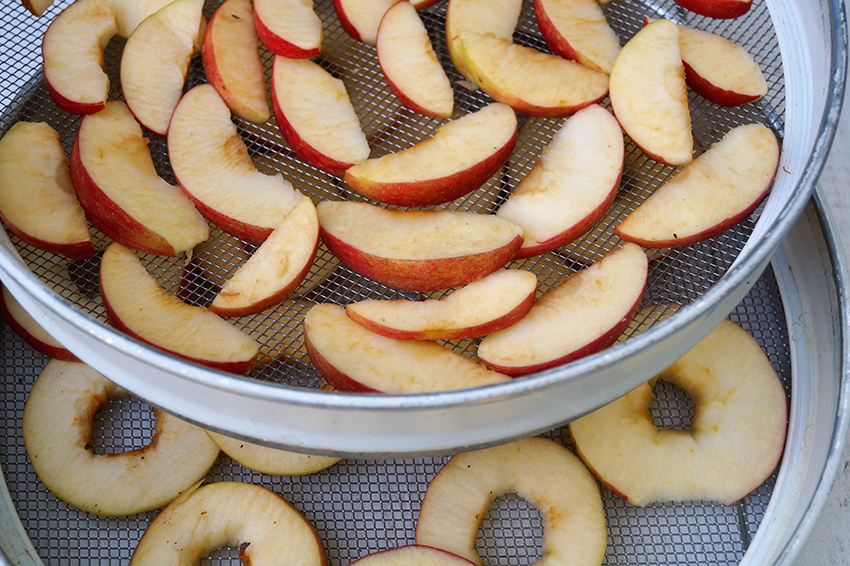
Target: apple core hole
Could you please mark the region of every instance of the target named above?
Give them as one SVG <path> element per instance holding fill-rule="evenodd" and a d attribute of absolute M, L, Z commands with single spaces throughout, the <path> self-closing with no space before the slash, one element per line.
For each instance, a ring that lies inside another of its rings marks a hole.
<path fill-rule="evenodd" d="M 653 387 L 654 400 L 650 407 L 650 413 L 656 427 L 660 429 L 669 429 L 689 431 L 693 420 L 695 403 L 690 394 L 684 389 L 670 382 L 658 379 Z"/>
<path fill-rule="evenodd" d="M 136 398 L 125 395 L 111 398 L 101 410 L 95 415 L 93 435 L 91 443 L 91 447 L 94 453 L 99 455 L 116 454 L 136 449 L 142 448 L 151 442 L 155 433 L 154 427 L 155 419 L 153 412 L 146 403 Z"/>
<path fill-rule="evenodd" d="M 511 493 L 497 498 L 491 506 L 480 527 L 476 543 L 476 550 L 484 563 L 489 565 L 506 564 L 521 566 L 531 564 L 542 557 L 543 522 L 541 513 L 535 505 L 515 494 Z"/>
<path fill-rule="evenodd" d="M 230 565 L 228 564 L 238 565 L 242 564 L 239 556 L 241 548 L 240 546 L 226 546 L 214 550 L 208 554 L 199 561 L 199 566 L 224 565 Z"/>

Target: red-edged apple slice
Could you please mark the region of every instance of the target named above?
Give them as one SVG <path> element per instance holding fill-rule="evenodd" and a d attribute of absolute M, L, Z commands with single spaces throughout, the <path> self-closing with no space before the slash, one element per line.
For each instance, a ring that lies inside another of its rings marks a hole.
<path fill-rule="evenodd" d="M 593 105 L 579 111 L 564 124 L 543 152 L 540 159 L 499 209 L 497 214 L 522 226 L 524 233 L 524 241 L 517 257 L 523 258 L 541 254 L 563 246 L 587 232 L 604 216 L 616 195 L 624 163 L 624 143 L 622 131 L 615 117 L 601 106 Z"/>
<path fill-rule="evenodd" d="M 621 248 L 610 252 L 598 262 L 566 279 L 537 300 L 525 318 L 509 328 L 487 336 L 480 343 L 478 353 L 480 359 L 498 371 L 514 376 L 524 375 L 560 365 L 599 351 L 616 342 L 639 307 L 647 279 L 648 261 L 645 253 L 638 245 L 627 243 Z"/>
<path fill-rule="evenodd" d="M 146 139 L 141 128 L 125 104 L 120 101 L 109 101 L 104 110 L 83 119 L 73 145 L 70 166 L 72 180 L 79 200 L 89 221 L 102 232 L 116 241 L 139 251 L 161 255 L 180 255 L 208 237 L 209 226 L 182 190 L 167 183 L 156 172 Z"/>
<path fill-rule="evenodd" d="M 70 362 L 78 362 L 79 358 L 66 348 L 29 314 L 11 293 L 6 288 L 2 286 L 2 295 L 0 295 L 0 309 L 4 319 L 9 326 L 17 335 L 34 349 L 40 353 L 55 359 Z"/>
<path fill-rule="evenodd" d="M 52 5 L 54 0 L 21 0 L 23 7 L 35 16 L 39 17 Z"/>
<path fill-rule="evenodd" d="M 534 12 L 541 34 L 549 47 L 556 54 L 568 59 L 574 60 L 595 70 L 609 73 L 620 50 L 620 42 L 617 35 L 608 24 L 604 14 L 596 0 L 534 0 Z"/>
<path fill-rule="evenodd" d="M 103 68 L 103 50 L 117 31 L 116 12 L 106 0 L 80 0 L 63 9 L 45 31 L 42 42 L 43 70 L 48 91 L 59 108 L 73 114 L 91 114 L 103 109 L 108 96 L 110 80 Z"/>
<path fill-rule="evenodd" d="M 417 393 L 469 388 L 508 381 L 509 377 L 490 370 L 433 341 L 419 341 L 397 340 L 373 333 L 346 316 L 345 309 L 339 305 L 319 304 L 310 309 L 303 320 L 304 338 L 311 361 L 325 381 L 342 391 L 391 393 Z"/>
<path fill-rule="evenodd" d="M 445 298 L 420 301 L 392 300 L 367 300 L 346 305 L 346 313 L 351 319 L 373 332 L 392 338 L 404 340 L 442 340 L 469 339 L 485 335 L 509 327 L 527 314 L 534 301 L 538 278 L 531 272 L 511 269 L 497 271 L 456 291 Z"/>
<path fill-rule="evenodd" d="M 600 481 L 613 492 L 631 504 L 641 506 L 656 502 L 701 500 L 733 504 L 758 487 L 774 470 L 782 454 L 786 432 L 786 397 L 783 386 L 765 353 L 749 333 L 729 320 L 724 320 L 704 339 L 677 361 L 646 383 L 612 403 L 570 424 L 570 430 L 577 452 Z M 654 398 L 652 388 L 659 379 L 680 387 L 690 394 L 694 404 L 689 430 L 656 427 L 649 410 Z"/>
<path fill-rule="evenodd" d="M 643 28 L 626 43 L 616 60 L 610 76 L 610 97 L 612 108 L 623 129 L 636 145 L 650 158 L 663 164 L 675 167 L 686 165 L 693 159 L 693 140 L 684 70 L 681 55 L 678 26 L 668 20 L 658 20 Z"/>
<path fill-rule="evenodd" d="M 184 95 L 174 112 L 168 131 L 168 153 L 176 179 L 206 218 L 226 232 L 255 244 L 261 244 L 282 221 L 303 196 L 279 174 L 267 175 L 258 171 L 249 154 L 247 148 L 231 118 L 230 110 L 211 85 L 198 85 Z"/>
<path fill-rule="evenodd" d="M 372 46 L 376 44 L 377 33 L 382 18 L 385 13 L 397 0 L 333 0 L 334 7 L 342 28 L 355 40 Z"/>
<path fill-rule="evenodd" d="M 700 15 L 717 19 L 730 19 L 742 16 L 748 12 L 752 4 L 752 0 L 676 0 L 677 4 L 685 9 Z"/>
<path fill-rule="evenodd" d="M 551 117 L 565 117 L 604 98 L 608 91 L 608 75 L 559 56 L 540 52 L 534 49 L 513 43 L 508 39 L 498 37 L 492 34 L 478 34 L 471 32 L 465 32 L 460 35 L 459 49 L 465 66 L 474 82 L 496 101 L 507 104 L 520 113 L 532 116 Z"/>
<path fill-rule="evenodd" d="M 84 212 L 76 197 L 71 179 L 68 160 L 62 147 L 59 135 L 51 126 L 42 122 L 16 122 L 0 140 L 0 216 L 7 227 L 24 241 L 37 248 L 60 254 L 73 259 L 82 259 L 92 256 L 96 251 L 93 245 Z"/>
<path fill-rule="evenodd" d="M 165 291 L 147 271 L 133 251 L 114 242 L 104 251 L 100 271 L 100 292 L 112 326 L 140 340 L 184 359 L 234 373 L 244 373 L 250 369 L 259 352 L 259 346 L 254 340 L 232 325 L 207 309 L 186 304 L 175 295 Z"/>
<path fill-rule="evenodd" d="M 351 566 L 409 566 L 413 565 L 422 566 L 473 566 L 472 562 L 455 554 L 434 547 L 422 545 L 406 545 L 368 554 L 351 563 Z"/>
<path fill-rule="evenodd" d="M 206 432 L 224 453 L 244 467 L 267 475 L 284 476 L 297 476 L 315 473 L 328 468 L 341 460 L 339 458 L 310 455 L 272 448 L 216 433 L 208 431 Z"/>
<path fill-rule="evenodd" d="M 342 81 L 334 77 L 317 63 L 307 59 L 290 59 L 275 56 L 271 82 L 272 100 L 274 113 L 282 134 L 290 148 L 310 165 L 340 177 L 348 167 L 364 161 L 369 157 L 370 150 L 369 145 Z"/>
<path fill-rule="evenodd" d="M 425 27 L 418 15 L 416 8 L 406 0 L 402 0 L 393 5 L 384 15 L 379 26 L 376 43 L 378 61 L 389 86 L 393 92 L 405 106 L 423 115 L 441 118 L 451 117 L 454 106 L 454 95 L 450 82 L 437 57 Z"/>
<path fill-rule="evenodd" d="M 779 147 L 775 136 L 769 128 L 760 124 L 751 124 L 735 128 L 651 195 L 616 228 L 617 236 L 649 248 L 680 247 L 713 237 L 739 223 L 751 213 L 765 197 L 774 178 L 779 159 Z"/>
<path fill-rule="evenodd" d="M 116 35 L 125 39 L 130 37 L 138 25 L 148 17 L 152 15 L 175 0 L 108 0 L 109 4 L 116 10 L 118 29 Z"/>
<path fill-rule="evenodd" d="M 309 197 L 304 196 L 245 264 L 241 266 L 225 284 L 210 306 L 210 310 L 222 316 L 239 317 L 257 313 L 278 303 L 290 295 L 305 277 L 315 258 L 319 240 L 319 227 L 316 209 Z"/>
<path fill-rule="evenodd" d="M 314 57 L 320 53 L 323 36 L 322 22 L 314 10 L 313 0 L 254 0 L 253 7 L 256 27 L 260 41 L 273 53 L 280 56 L 297 59 Z"/>
<path fill-rule="evenodd" d="M 403 289 L 429 291 L 458 287 L 479 279 L 499 269 L 512 259 L 522 242 L 522 230 L 518 225 L 494 215 L 444 210 L 391 210 L 368 204 L 348 201 L 323 201 L 317 206 L 322 241 L 340 261 L 354 271 L 381 283 Z"/>
<path fill-rule="evenodd" d="M 499 38 L 511 40 L 522 9 L 522 0 L 449 0 L 446 12 L 446 40 L 448 53 L 455 68 L 467 79 L 471 79 L 469 72 L 466 68 L 460 53 L 460 35 L 464 32 L 471 32 L 483 34 L 491 33 Z"/>
<path fill-rule="evenodd" d="M 204 35 L 202 51 L 203 66 L 209 83 L 213 85 L 230 109 L 239 117 L 254 123 L 265 123 L 271 116 L 266 94 L 264 70 L 259 51 L 259 39 L 253 13 L 251 0 L 227 0 L 216 9 L 209 22 Z"/>
<path fill-rule="evenodd" d="M 345 171 L 345 181 L 357 192 L 369 198 L 397 206 L 430 206 L 454 200 L 478 188 L 504 165 L 513 150 L 518 132 L 516 115 L 510 106 L 495 103 L 441 126 L 433 137 L 398 152 L 367 160 Z"/>
<path fill-rule="evenodd" d="M 141 22 L 126 42 L 121 57 L 120 77 L 124 99 L 138 121 L 150 131 L 161 136 L 166 135 L 171 116 L 181 97 L 192 55 L 200 50 L 206 21 L 203 12 L 203 0 L 176 0 Z"/>

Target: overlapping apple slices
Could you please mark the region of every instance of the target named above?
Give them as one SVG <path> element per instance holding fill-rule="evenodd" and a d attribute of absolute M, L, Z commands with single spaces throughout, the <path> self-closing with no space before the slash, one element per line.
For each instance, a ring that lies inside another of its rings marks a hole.
<path fill-rule="evenodd" d="M 255 24 L 260 41 L 273 53 L 280 56 L 297 59 L 314 57 L 320 53 L 323 36 L 322 22 L 314 10 L 314 0 L 254 0 L 253 5 Z"/>
<path fill-rule="evenodd" d="M 375 45 L 380 22 L 384 14 L 397 0 L 333 0 L 335 11 L 343 29 L 355 40 L 370 45 Z"/>
<path fill-rule="evenodd" d="M 537 163 L 498 210 L 497 215 L 519 224 L 523 228 L 524 242 L 516 257 L 523 258 L 541 254 L 558 248 L 576 239 L 589 230 L 603 217 L 616 196 L 623 168 L 625 151 L 622 131 L 615 117 L 601 106 L 593 105 L 579 111 L 565 123 L 544 150 Z"/>
<path fill-rule="evenodd" d="M 301 199 L 302 194 L 279 174 L 267 175 L 257 170 L 240 135 L 231 119 L 230 110 L 211 85 L 198 85 L 184 95 L 174 112 L 168 134 L 168 152 L 172 168 L 179 184 L 195 203 L 202 214 L 222 230 L 255 244 L 262 243 Z"/>
<path fill-rule="evenodd" d="M 638 309 L 647 280 L 648 264 L 645 252 L 635 244 L 627 243 L 623 247 L 610 252 L 598 262 L 572 275 L 540 297 L 525 317 L 509 328 L 486 336 L 479 345 L 478 357 L 499 372 L 514 376 L 524 375 L 557 366 L 604 349 L 616 341 Z"/>
<path fill-rule="evenodd" d="M 173 294 L 166 292 L 146 270 L 135 253 L 120 244 L 112 243 L 104 250 L 100 270 L 100 292 L 111 325 L 135 338 L 187 360 L 222 370 L 240 374 L 249 370 L 258 354 L 259 346 L 253 339 L 208 309 L 186 304 Z"/>
<path fill-rule="evenodd" d="M 441 125 L 434 136 L 404 150 L 368 160 L 345 171 L 345 180 L 355 191 L 369 198 L 397 206 L 428 206 L 444 203 L 460 197 L 479 187 L 504 165 L 513 150 L 518 134 L 517 117 L 508 105 L 493 103 L 477 111 Z"/>
<path fill-rule="evenodd" d="M 460 37 L 463 32 L 471 32 L 485 34 L 489 33 L 499 38 L 511 39 L 522 9 L 522 0 L 449 0 L 446 12 L 446 41 L 448 53 L 455 68 L 467 79 L 471 79 L 470 73 L 466 68 L 460 53 Z"/>
<path fill-rule="evenodd" d="M 605 16 L 596 0 L 534 0 L 534 12 L 540 32 L 550 49 L 556 54 L 602 72 L 609 73 L 620 50 L 620 42 L 617 35 L 608 24 Z"/>
<path fill-rule="evenodd" d="M 322 241 L 343 264 L 362 275 L 384 284 L 408 290 L 431 291 L 458 287 L 479 279 L 501 268 L 514 257 L 522 242 L 522 229 L 512 222 L 492 215 L 446 210 L 412 210 L 386 209 L 371 204 L 348 201 L 322 201 L 317 207 Z"/>
<path fill-rule="evenodd" d="M 125 39 L 130 37 L 138 25 L 148 17 L 175 0 L 107 0 L 116 12 L 117 18 L 117 36 Z"/>
<path fill-rule="evenodd" d="M 73 362 L 79 361 L 79 359 L 46 330 L 33 316 L 29 314 L 14 296 L 13 296 L 4 285 L 0 294 L 0 310 L 5 321 L 15 333 L 35 350 L 49 357 L 64 361 Z"/>
<path fill-rule="evenodd" d="M 394 393 L 419 393 L 476 387 L 507 381 L 509 377 L 490 370 L 433 341 L 397 340 L 373 333 L 349 318 L 341 305 L 319 304 L 310 309 L 304 318 L 304 339 L 311 361 L 325 381 L 342 391 Z"/>

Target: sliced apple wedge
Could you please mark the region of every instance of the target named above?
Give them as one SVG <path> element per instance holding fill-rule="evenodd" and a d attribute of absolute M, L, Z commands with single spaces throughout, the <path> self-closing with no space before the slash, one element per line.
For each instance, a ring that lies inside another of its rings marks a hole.
<path fill-rule="evenodd" d="M 26 9 L 35 16 L 39 17 L 52 5 L 54 0 L 21 0 L 21 2 L 25 9 Z"/>
<path fill-rule="evenodd" d="M 273 53 L 280 56 L 299 59 L 313 57 L 319 55 L 323 38 L 323 23 L 314 10 L 314 0 L 254 0 L 253 5 L 255 24 L 260 41 Z"/>
<path fill-rule="evenodd" d="M 422 545 L 407 545 L 374 552 L 366 555 L 351 563 L 352 566 L 474 566 L 472 562 L 455 554 L 434 547 Z"/>
<path fill-rule="evenodd" d="M 495 103 L 440 126 L 434 136 L 409 148 L 366 161 L 347 170 L 344 177 L 349 186 L 362 195 L 378 201 L 398 206 L 430 206 L 454 200 L 478 188 L 504 165 L 513 150 L 518 134 L 517 120 L 514 111 L 507 105 Z"/>
<path fill-rule="evenodd" d="M 620 50 L 620 42 L 617 35 L 608 24 L 597 0 L 534 0 L 534 12 L 541 34 L 549 47 L 554 53 L 568 59 L 574 60 L 592 69 L 609 73 Z"/>
<path fill-rule="evenodd" d="M 328 468 L 341 460 L 339 458 L 310 455 L 272 448 L 216 433 L 208 431 L 206 432 L 224 453 L 244 467 L 267 475 L 284 476 L 297 476 L 315 473 Z"/>
<path fill-rule="evenodd" d="M 451 117 L 454 106 L 454 95 L 450 82 L 437 57 L 426 29 L 418 15 L 416 8 L 407 0 L 403 0 L 390 7 L 383 16 L 377 33 L 376 46 L 378 60 L 389 87 L 404 105 L 414 111 L 427 116 L 442 118 Z"/>
<path fill-rule="evenodd" d="M 355 40 L 372 46 L 376 44 L 377 33 L 382 18 L 385 13 L 397 0 L 333 0 L 335 11 L 343 29 Z"/>
<path fill-rule="evenodd" d="M 625 45 L 616 60 L 610 76 L 610 97 L 612 108 L 623 129 L 636 145 L 650 158 L 663 164 L 675 167 L 686 165 L 693 159 L 693 140 L 684 67 L 682 62 L 678 26 L 668 20 L 657 20 L 638 31 Z"/>
<path fill-rule="evenodd" d="M 422 393 L 475 387 L 508 381 L 509 377 L 490 370 L 435 342 L 398 340 L 372 333 L 346 316 L 345 309 L 339 305 L 319 304 L 310 309 L 303 320 L 304 339 L 311 361 L 325 381 L 341 391 L 392 393 Z"/>
<path fill-rule="evenodd" d="M 742 16 L 748 12 L 752 4 L 752 0 L 675 0 L 678 5 L 690 11 L 703 16 L 718 19 L 730 19 Z"/>
<path fill-rule="evenodd" d="M 211 85 L 198 85 L 184 95 L 174 112 L 168 134 L 168 153 L 176 179 L 204 216 L 224 231 L 254 244 L 261 244 L 282 221 L 303 196 L 279 174 L 267 175 L 258 171 L 231 117 L 230 110 Z"/>
<path fill-rule="evenodd" d="M 263 64 L 259 52 L 259 38 L 254 18 L 251 0 L 227 0 L 216 9 L 207 26 L 203 40 L 202 53 L 203 66 L 209 83 L 213 85 L 232 112 L 241 118 L 254 123 L 265 123 L 271 116 L 267 99 Z"/>
<path fill-rule="evenodd" d="M 108 0 L 109 4 L 113 7 L 117 15 L 117 23 L 118 25 L 117 36 L 123 38 L 129 38 L 139 24 L 148 17 L 152 15 L 175 0 Z"/>
<path fill-rule="evenodd" d="M 234 373 L 243 374 L 251 367 L 259 352 L 259 346 L 252 338 L 205 308 L 188 305 L 172 294 L 165 291 L 147 271 L 133 251 L 114 242 L 106 248 L 102 258 L 100 272 L 100 292 L 111 325 L 140 340 L 184 359 Z"/>
<path fill-rule="evenodd" d="M 779 159 L 779 147 L 776 137 L 770 129 L 760 124 L 751 124 L 735 128 L 651 195 L 616 228 L 615 233 L 622 238 L 650 248 L 681 247 L 713 237 L 739 223 L 753 211 L 767 194 L 777 170 Z"/>
<path fill-rule="evenodd" d="M 638 246 L 627 242 L 622 248 L 610 252 L 598 262 L 570 276 L 538 299 L 526 317 L 511 327 L 487 336 L 479 344 L 478 354 L 480 359 L 498 371 L 515 377 L 551 368 L 599 351 L 616 342 L 638 309 L 647 280 L 648 264 L 646 253 Z"/>
<path fill-rule="evenodd" d="M 471 76 L 466 68 L 460 53 L 460 35 L 464 32 L 471 32 L 483 34 L 491 33 L 499 38 L 511 40 L 522 9 L 522 0 L 449 0 L 446 12 L 446 41 L 448 53 L 455 68 L 467 79 L 471 80 Z"/>
<path fill-rule="evenodd" d="M 497 215 L 523 226 L 524 241 L 517 257 L 523 258 L 541 254 L 558 248 L 578 238 L 589 230 L 604 216 L 616 195 L 624 165 L 625 147 L 622 131 L 615 117 L 601 106 L 593 105 L 579 111 L 564 124 L 543 152 L 540 159 L 499 209 Z"/>
<path fill-rule="evenodd" d="M 81 0 L 68 6 L 60 12 L 46 30 L 42 42 L 42 59 L 45 81 L 51 97 L 60 109 L 73 114 L 92 114 L 102 109 L 108 97 L 110 82 L 104 69 L 103 50 L 117 31 L 117 14 L 107 0 Z"/>
<path fill-rule="evenodd" d="M 6 323 L 20 338 L 38 352 L 55 359 L 76 363 L 79 359 L 46 330 L 43 326 L 30 315 L 4 285 L 0 294 L 0 310 Z"/>
<path fill-rule="evenodd" d="M 465 66 L 471 78 L 481 89 L 495 100 L 507 104 L 520 113 L 532 116 L 551 117 L 564 117 L 603 99 L 608 91 L 608 75 L 559 56 L 540 52 L 534 49 L 513 43 L 508 39 L 498 37 L 492 34 L 477 34 L 473 32 L 463 32 L 459 39 L 459 50 Z"/>
<path fill-rule="evenodd" d="M 368 204 L 348 201 L 323 201 L 317 206 L 322 241 L 339 260 L 351 269 L 378 282 L 399 288 L 422 291 L 430 291 L 458 287 L 484 277 L 501 268 L 514 257 L 522 241 L 522 230 L 516 224 L 493 215 L 444 210 L 391 210 Z"/>

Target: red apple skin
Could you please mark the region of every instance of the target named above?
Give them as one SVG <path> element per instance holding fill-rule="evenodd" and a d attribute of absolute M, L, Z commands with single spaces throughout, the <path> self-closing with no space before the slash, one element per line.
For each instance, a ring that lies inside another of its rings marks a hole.
<path fill-rule="evenodd" d="M 588 469 L 604 488 L 609 490 L 617 497 L 618 497 L 624 501 L 629 502 L 629 497 L 618 490 L 608 482 L 600 479 L 600 475 L 594 467 L 589 463 L 579 447 L 574 444 L 574 446 L 576 453 Z M 572 436 L 572 434 L 568 424 L 568 430 Z"/>
<path fill-rule="evenodd" d="M 761 98 L 761 95 L 749 95 L 723 89 L 716 86 L 699 75 L 693 69 L 687 62 L 683 61 L 686 82 L 689 88 L 707 100 L 724 107 L 734 107 L 753 102 Z"/>
<path fill-rule="evenodd" d="M 21 325 L 17 319 L 13 317 L 9 311 L 7 303 L 0 292 L 0 312 L 8 325 L 20 338 L 38 352 L 54 359 L 69 362 L 80 362 L 79 358 L 71 352 L 65 348 L 53 346 L 42 341 L 37 338 Z"/>
<path fill-rule="evenodd" d="M 86 104 L 73 101 L 63 96 L 53 88 L 50 82 L 45 79 L 45 83 L 47 87 L 49 94 L 56 105 L 62 110 L 71 114 L 81 115 L 94 114 L 105 108 L 105 101 L 96 103 Z"/>
<path fill-rule="evenodd" d="M 342 373 L 334 366 L 329 363 L 316 349 L 312 344 L 305 331 L 304 336 L 305 346 L 311 362 L 317 370 L 320 376 L 329 384 L 336 389 L 340 391 L 359 393 L 381 393 L 380 391 L 370 388 Z"/>
<path fill-rule="evenodd" d="M 700 15 L 717 19 L 730 19 L 740 17 L 748 12 L 752 4 L 752 0 L 675 0 L 678 5 L 685 9 Z"/>
<path fill-rule="evenodd" d="M 437 118 L 450 118 L 451 114 L 444 114 L 433 111 L 418 104 L 414 101 L 401 89 L 394 83 L 386 72 L 382 72 L 387 84 L 393 94 L 398 98 L 402 105 L 412 111 L 422 115 Z M 378 59 L 379 64 L 380 66 L 380 59 Z"/>
<path fill-rule="evenodd" d="M 69 244 L 60 244 L 53 242 L 49 242 L 32 237 L 24 231 L 9 222 L 5 216 L 0 212 L 0 218 L 9 230 L 19 237 L 23 241 L 32 246 L 45 251 L 62 255 L 70 259 L 79 260 L 87 259 L 95 254 L 97 250 L 91 241 L 85 241 Z"/>
<path fill-rule="evenodd" d="M 272 52 L 281 56 L 294 59 L 311 58 L 320 54 L 320 48 L 307 50 L 293 44 L 281 37 L 275 34 L 268 28 L 255 11 L 254 16 L 255 24 L 260 41 Z"/>
<path fill-rule="evenodd" d="M 362 43 L 363 40 L 356 27 L 352 25 L 352 24 L 346 15 L 344 7 L 341 0 L 333 0 L 333 4 L 335 12 L 344 31 L 357 41 Z"/>

